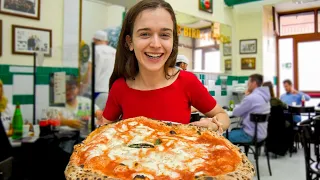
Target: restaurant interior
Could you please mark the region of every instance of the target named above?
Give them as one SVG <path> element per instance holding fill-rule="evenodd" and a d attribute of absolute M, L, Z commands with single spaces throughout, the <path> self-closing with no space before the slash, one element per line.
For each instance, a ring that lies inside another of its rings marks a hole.
<path fill-rule="evenodd" d="M 270 104 L 269 111 L 262 121 L 268 122 L 267 137 L 260 141 L 254 138 L 250 143 L 234 143 L 244 151 L 249 148 L 248 158 L 255 167 L 256 171 L 254 179 L 271 180 L 305 180 L 320 179 L 320 152 L 319 148 L 320 136 L 320 83 L 313 82 L 316 78 L 320 64 L 318 56 L 314 53 L 320 51 L 320 0 L 247 0 L 243 1 L 229 0 L 166 0 L 172 7 L 176 16 L 179 42 L 178 47 L 178 54 L 184 57 L 185 70 L 193 73 L 229 116 L 231 123 L 229 129 L 224 132 L 227 138 L 233 128 L 241 128 L 243 117 L 233 112 L 248 95 L 247 90 L 254 74 L 259 74 L 263 76 L 262 86 L 269 86 Z M 104 109 L 95 98 L 97 90 L 93 82 L 97 83 L 95 64 L 95 45 L 92 40 L 97 31 L 104 31 L 107 35 L 108 46 L 116 50 L 123 20 L 128 10 L 141 0 L 0 0 L 0 167 L 0 180 L 65 179 L 64 172 L 75 145 L 80 143 L 91 132 L 97 127 L 95 111 Z M 190 122 L 198 121 L 206 115 L 195 111 L 190 113 Z M 17 121 L 21 122 L 22 134 L 16 138 L 15 130 Z M 288 99 L 290 93 L 300 98 Z M 281 106 L 273 103 L 275 99 L 281 102 Z"/>

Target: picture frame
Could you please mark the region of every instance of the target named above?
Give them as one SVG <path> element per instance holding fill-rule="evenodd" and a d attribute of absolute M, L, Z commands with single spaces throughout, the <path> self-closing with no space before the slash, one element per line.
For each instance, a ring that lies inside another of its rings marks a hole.
<path fill-rule="evenodd" d="M 0 20 L 0 58 L 2 55 L 2 44 L 3 42 L 2 33 L 3 35 L 2 26 L 3 28 L 2 24 L 2 20 Z"/>
<path fill-rule="evenodd" d="M 241 58 L 241 69 L 244 70 L 255 70 L 256 68 L 256 57 L 244 57 L 246 58 Z"/>
<path fill-rule="evenodd" d="M 231 71 L 232 69 L 232 60 L 230 59 L 226 59 L 225 62 L 225 71 Z"/>
<path fill-rule="evenodd" d="M 212 15 L 213 11 L 213 0 L 198 0 L 199 8 L 200 11 L 205 11 L 203 12 L 211 13 Z"/>
<path fill-rule="evenodd" d="M 232 47 L 231 43 L 223 43 L 223 55 L 226 56 L 231 56 L 232 54 Z"/>
<path fill-rule="evenodd" d="M 41 2 L 41 0 L 21 0 L 17 1 L 9 0 L 0 0 L 0 13 L 3 14 L 14 16 L 38 20 L 40 20 Z"/>
<path fill-rule="evenodd" d="M 44 53 L 44 56 L 51 56 L 52 42 L 52 30 L 39 28 L 30 27 L 17 25 L 12 25 L 12 54 L 29 55 L 33 55 L 35 51 L 36 52 L 39 51 Z"/>
<path fill-rule="evenodd" d="M 240 40 L 240 43 L 239 48 L 240 54 L 256 54 L 257 52 L 257 39 L 248 39 L 244 40 Z"/>

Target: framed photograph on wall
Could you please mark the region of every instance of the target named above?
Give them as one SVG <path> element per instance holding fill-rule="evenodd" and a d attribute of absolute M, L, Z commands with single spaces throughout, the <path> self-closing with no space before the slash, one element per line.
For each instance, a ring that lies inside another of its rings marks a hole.
<path fill-rule="evenodd" d="M 199 10 L 204 11 L 209 13 L 213 13 L 213 0 L 198 0 L 199 4 Z"/>
<path fill-rule="evenodd" d="M 244 70 L 255 70 L 256 68 L 256 58 L 254 57 L 248 57 L 244 58 L 241 58 L 241 69 Z"/>
<path fill-rule="evenodd" d="M 14 16 L 18 16 L 20 17 L 33 19 L 40 20 L 40 9 L 41 0 L 0 0 L 0 13 Z"/>
<path fill-rule="evenodd" d="M 2 56 L 2 41 L 3 43 L 2 36 L 3 33 L 2 28 L 2 20 L 0 20 L 0 56 Z"/>
<path fill-rule="evenodd" d="M 224 42 L 223 47 L 223 55 L 226 56 L 231 56 L 232 54 L 232 50 L 231 43 L 227 43 L 225 44 Z"/>
<path fill-rule="evenodd" d="M 228 71 L 232 70 L 232 60 L 230 59 L 226 59 L 225 62 L 225 71 Z"/>
<path fill-rule="evenodd" d="M 52 30 L 23 26 L 16 25 L 12 25 L 12 54 L 33 55 L 35 51 L 39 51 L 43 52 L 45 56 L 51 56 L 52 40 Z"/>
<path fill-rule="evenodd" d="M 240 54 L 256 54 L 257 52 L 257 39 L 247 39 L 245 40 L 240 40 L 240 46 L 239 44 L 240 50 Z"/>

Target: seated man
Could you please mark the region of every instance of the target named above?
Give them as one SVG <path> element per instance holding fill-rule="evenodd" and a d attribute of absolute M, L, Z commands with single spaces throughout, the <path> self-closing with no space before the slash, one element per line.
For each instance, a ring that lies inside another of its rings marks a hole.
<path fill-rule="evenodd" d="M 310 96 L 302 92 L 300 92 L 294 89 L 294 88 L 292 85 L 292 84 L 291 80 L 287 79 L 288 80 L 284 80 L 283 83 L 286 93 L 282 95 L 281 95 L 280 99 L 289 106 L 296 105 L 301 105 L 302 98 L 303 96 L 305 97 L 305 101 L 309 101 L 310 100 Z M 294 116 L 293 117 L 293 121 L 297 123 L 301 121 L 301 116 L 297 115 L 296 115 Z"/>
<path fill-rule="evenodd" d="M 87 107 L 89 109 L 91 114 L 91 99 L 85 97 L 79 96 L 78 97 L 79 91 L 79 87 L 78 89 L 76 77 L 72 76 L 67 79 L 66 86 L 66 101 L 65 108 L 59 108 L 60 113 L 61 123 L 62 129 L 66 129 L 71 130 L 80 129 L 81 127 L 81 123 L 77 116 L 79 105 L 83 106 L 80 108 L 84 111 Z M 95 105 L 95 110 L 99 109 L 97 105 Z"/>
<path fill-rule="evenodd" d="M 176 67 L 181 70 L 187 70 L 188 64 L 189 61 L 187 57 L 183 55 L 178 55 L 177 58 L 176 63 Z"/>
<path fill-rule="evenodd" d="M 241 103 L 234 108 L 233 113 L 234 116 L 242 117 L 242 128 L 233 130 L 229 134 L 229 140 L 232 142 L 240 142 L 244 143 L 251 142 L 253 138 L 255 125 L 254 122 L 250 122 L 250 113 L 259 113 L 261 114 L 270 113 L 270 95 L 269 91 L 267 87 L 261 87 L 263 80 L 263 76 L 259 74 L 254 74 L 249 77 L 248 84 L 248 89 L 247 94 L 241 102 Z M 258 124 L 258 129 L 257 133 L 258 141 L 264 140 L 267 136 L 267 122 Z"/>

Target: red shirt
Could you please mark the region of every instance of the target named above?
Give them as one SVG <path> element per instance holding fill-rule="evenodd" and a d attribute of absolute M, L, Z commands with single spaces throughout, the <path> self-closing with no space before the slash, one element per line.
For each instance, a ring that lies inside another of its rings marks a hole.
<path fill-rule="evenodd" d="M 115 81 L 111 88 L 103 115 L 107 120 L 116 121 L 122 113 L 122 119 L 132 118 L 139 116 L 143 116 L 154 119 L 181 123 L 186 124 L 190 122 L 191 109 L 191 105 L 193 106 L 201 112 L 206 113 L 212 110 L 216 105 L 216 101 L 193 73 L 185 71 L 181 71 L 175 81 L 171 85 L 158 89 L 145 91 L 132 89 L 126 83 L 125 79 L 121 78 Z"/>

